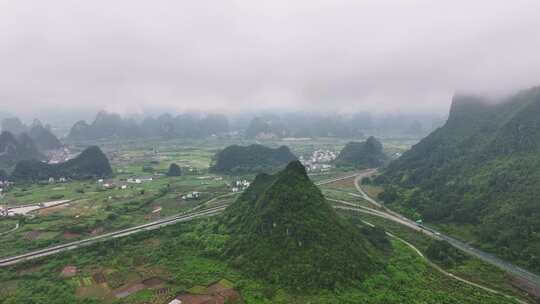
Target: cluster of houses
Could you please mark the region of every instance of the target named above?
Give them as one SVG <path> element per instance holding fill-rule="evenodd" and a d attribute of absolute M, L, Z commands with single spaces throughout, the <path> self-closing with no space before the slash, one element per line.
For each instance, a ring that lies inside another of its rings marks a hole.
<path fill-rule="evenodd" d="M 199 199 L 201 194 L 202 193 L 195 191 L 193 191 L 189 193 L 182 196 L 181 198 L 184 200 L 188 200 Z"/>
<path fill-rule="evenodd" d="M 67 178 L 63 177 L 61 177 L 57 179 L 56 179 L 53 177 L 49 177 L 48 182 L 49 184 L 60 183 L 64 183 L 68 181 Z"/>
<path fill-rule="evenodd" d="M 250 182 L 249 182 L 246 180 L 238 180 L 232 183 L 232 187 L 231 189 L 233 193 L 244 191 L 246 189 L 250 186 Z"/>
<path fill-rule="evenodd" d="M 121 183 L 118 184 L 113 181 L 108 181 L 101 179 L 97 180 L 98 184 L 101 184 L 104 189 L 113 189 L 118 188 L 124 190 L 128 188 L 128 184 L 141 184 L 147 182 L 153 181 L 153 177 L 151 176 L 147 176 L 149 177 L 132 178 L 128 178 L 125 182 Z"/>
<path fill-rule="evenodd" d="M 70 159 L 74 158 L 77 154 L 72 153 L 68 147 L 63 147 L 63 148 L 47 151 L 46 153 L 49 165 L 50 164 L 55 164 L 62 163 Z"/>
<path fill-rule="evenodd" d="M 10 214 L 9 209 L 8 211 L 7 205 L 0 205 L 0 217 L 2 217 L 11 216 L 13 214 Z"/>
<path fill-rule="evenodd" d="M 330 163 L 335 160 L 337 156 L 335 152 L 328 150 L 315 150 L 310 157 L 305 158 L 302 156 L 299 157 L 300 162 L 303 164 L 308 172 L 319 171 L 328 171 L 332 167 Z"/>
<path fill-rule="evenodd" d="M 6 180 L 5 181 L 1 180 L 0 181 L 0 195 L 5 192 L 5 188 L 6 189 L 12 185 L 13 183 Z"/>

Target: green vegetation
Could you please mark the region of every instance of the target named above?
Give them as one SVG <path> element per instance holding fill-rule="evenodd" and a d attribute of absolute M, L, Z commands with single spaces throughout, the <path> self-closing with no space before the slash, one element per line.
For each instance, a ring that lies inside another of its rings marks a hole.
<path fill-rule="evenodd" d="M 258 175 L 248 190 L 232 205 L 226 211 L 223 222 L 231 236 L 226 245 L 226 256 L 234 266 L 250 274 L 264 279 L 283 288 L 298 291 L 307 289 L 322 288 L 332 289 L 341 286 L 356 284 L 380 267 L 381 261 L 377 259 L 374 246 L 355 227 L 340 219 L 325 199 L 321 192 L 309 179 L 303 166 L 297 160 L 289 164 L 286 169 L 273 176 L 264 174 Z"/>
<path fill-rule="evenodd" d="M 6 169 L 10 169 L 18 162 L 24 160 L 42 160 L 46 157 L 39 152 L 32 139 L 25 133 L 22 134 L 17 137 L 8 131 L 3 131 L 0 135 L 0 168 Z"/>
<path fill-rule="evenodd" d="M 500 104 L 490 105 L 480 98 L 460 96 L 454 98 L 447 123 L 416 145 L 399 159 L 390 164 L 378 181 L 386 185 L 385 193 L 381 197 L 392 209 L 409 210 L 407 214 L 419 214 L 429 223 L 470 227 L 471 231 L 461 235 L 473 234 L 476 245 L 534 271 L 540 272 L 540 226 L 538 205 L 540 174 L 540 88 L 534 88 L 520 93 Z"/>
<path fill-rule="evenodd" d="M 530 295 L 516 287 L 515 279 L 495 266 L 482 261 L 474 257 L 462 253 L 458 251 L 453 247 L 447 247 L 446 245 L 434 240 L 420 232 L 410 229 L 410 228 L 383 218 L 367 214 L 343 211 L 339 212 L 354 223 L 358 223 L 363 220 L 382 228 L 394 235 L 408 242 L 417 248 L 433 262 L 446 271 L 470 281 L 519 298 L 535 301 Z M 445 258 L 437 258 L 433 259 L 434 255 L 442 257 L 452 256 L 453 263 L 444 263 Z M 433 255 L 428 257 L 428 250 L 432 251 Z"/>
<path fill-rule="evenodd" d="M 386 162 L 387 158 L 383 151 L 383 146 L 378 140 L 373 137 L 369 137 L 365 142 L 349 142 L 342 150 L 335 161 L 336 166 L 343 167 L 352 167 L 357 169 L 374 168 L 382 166 Z"/>
<path fill-rule="evenodd" d="M 92 178 L 102 178 L 112 176 L 112 169 L 106 156 L 97 146 L 93 146 L 84 150 L 80 155 L 75 158 L 59 164 L 48 164 L 33 160 L 22 161 L 17 164 L 10 178 L 15 181 L 42 181 L 51 178 L 69 178 L 78 180 Z"/>
<path fill-rule="evenodd" d="M 182 174 L 182 170 L 176 163 L 172 163 L 169 167 L 167 174 L 167 176 L 181 176 Z"/>
<path fill-rule="evenodd" d="M 196 291 L 209 284 L 226 279 L 241 293 L 245 303 L 250 304 L 292 303 L 301 304 L 359 303 L 378 304 L 399 303 L 500 304 L 513 302 L 500 296 L 493 295 L 443 276 L 430 267 L 414 252 L 402 243 L 395 241 L 390 242 L 392 250 L 386 266 L 356 285 L 333 290 L 311 289 L 293 293 L 277 286 L 235 270 L 219 257 L 229 236 L 223 233 L 217 220 L 205 220 L 196 222 L 178 224 L 155 231 L 147 232 L 120 239 L 113 240 L 45 259 L 0 269 L 0 303 L 75 303 L 79 304 L 102 303 L 164 303 L 176 294 L 191 290 Z M 169 289 L 163 299 L 150 287 L 145 288 L 125 298 L 114 298 L 113 291 L 155 277 L 165 281 L 162 286 Z M 77 266 L 77 273 L 71 278 L 60 275 L 65 266 Z M 98 284 L 95 279 L 100 274 L 104 277 L 105 283 Z"/>
<path fill-rule="evenodd" d="M 436 240 L 431 242 L 426 251 L 426 254 L 429 259 L 443 265 L 447 267 L 452 267 L 462 262 L 468 257 L 463 253 L 454 247 L 447 242 L 442 240 Z"/>
<path fill-rule="evenodd" d="M 513 303 L 507 299 L 467 286 L 437 272 L 405 245 L 388 238 L 375 220 L 376 228 L 335 215 L 327 216 L 320 199 L 320 193 L 303 174 L 265 175 L 273 184 L 252 182 L 253 190 L 243 193 L 240 201 L 258 206 L 254 217 L 242 221 L 238 218 L 226 217 L 181 224 L 99 244 L 40 260 L 0 269 L 0 303 L 168 303 L 175 294 L 192 291 L 199 292 L 214 282 L 226 282 L 241 293 L 245 303 L 308 303 L 312 304 L 347 303 Z M 63 183 L 17 183 L 6 193 L 5 200 L 10 206 L 47 201 L 54 197 L 73 200 L 69 204 L 33 212 L 31 216 L 0 221 L 0 232 L 10 230 L 20 218 L 22 227 L 1 237 L 0 256 L 6 256 L 59 243 L 125 228 L 183 212 L 201 205 L 211 206 L 235 198 L 231 196 L 206 204 L 211 198 L 231 192 L 230 184 L 240 177 L 208 173 L 208 166 L 219 147 L 247 142 L 215 137 L 211 139 L 97 141 L 110 156 L 115 175 L 104 182 L 115 184 L 116 188 L 106 189 L 94 180 L 73 180 Z M 453 273 L 467 278 L 480 276 L 493 281 L 493 288 L 500 288 L 507 277 L 474 259 L 468 258 L 449 267 Z M 296 155 L 309 155 L 316 149 L 340 149 L 347 141 L 326 138 L 315 141 L 278 140 L 267 143 L 273 148 L 287 143 Z M 325 185 L 324 194 L 330 197 L 368 205 L 364 200 L 347 194 L 354 191 L 353 178 Z M 157 287 L 145 287 L 124 298 L 115 298 L 114 292 L 153 278 L 163 282 Z M 340 167 L 327 172 L 314 174 L 312 180 L 321 180 L 349 174 Z M 153 180 L 137 184 L 126 183 L 129 178 L 151 177 L 142 170 L 146 166 L 151 167 Z M 248 257 L 256 256 L 277 267 L 267 270 L 256 261 L 244 264 Z M 166 176 L 172 163 L 182 168 L 183 175 L 178 177 Z M 72 277 L 64 277 L 61 273 L 65 266 L 76 266 L 79 271 Z M 193 191 L 201 192 L 199 200 L 181 200 L 182 196 Z M 280 224 L 270 230 L 243 230 L 252 227 L 271 227 L 269 218 Z M 251 253 L 246 241 L 239 239 L 241 235 L 254 239 L 255 248 Z M 345 277 L 356 269 L 363 269 L 343 280 L 331 281 L 334 276 Z M 404 144 L 392 138 L 394 148 L 402 151 Z M 246 247 L 245 252 L 235 251 L 235 243 Z M 431 244 L 424 240 L 423 251 Z M 253 173 L 241 177 L 252 180 Z M 235 234 L 236 229 L 249 232 Z M 99 283 L 101 274 L 106 283 Z M 247 193 L 258 194 L 255 199 Z M 165 288 L 164 295 L 157 291 Z M 295 283 L 304 277 L 306 281 Z M 256 244 L 265 241 L 270 244 Z"/>
<path fill-rule="evenodd" d="M 284 146 L 275 149 L 256 144 L 246 146 L 241 146 L 235 145 L 229 146 L 215 154 L 215 163 L 209 168 L 213 172 L 232 174 L 261 173 L 262 172 L 272 172 L 282 168 L 291 161 L 296 160 L 296 156 L 290 151 L 288 147 Z"/>
<path fill-rule="evenodd" d="M 40 122 L 35 122 L 32 126 L 28 132 L 29 137 L 33 140 L 39 150 L 42 151 L 52 150 L 61 148 L 63 145 L 53 133 L 46 127 L 42 126 Z"/>

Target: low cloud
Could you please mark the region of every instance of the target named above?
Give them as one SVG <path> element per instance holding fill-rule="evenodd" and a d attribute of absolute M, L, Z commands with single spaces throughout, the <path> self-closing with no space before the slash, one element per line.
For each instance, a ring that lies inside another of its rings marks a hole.
<path fill-rule="evenodd" d="M 455 91 L 488 94 L 499 94 L 540 84 L 540 36 L 539 1 L 429 1 L 409 0 L 337 1 L 333 0 L 311 1 L 247 1 L 173 1 L 163 0 L 151 1 L 21 1 L 0 1 L 0 101 L 2 110 L 19 114 L 71 109 L 79 111 L 104 109 L 124 113 L 142 113 L 153 108 L 231 112 L 242 110 L 281 109 L 318 111 L 445 112 Z"/>

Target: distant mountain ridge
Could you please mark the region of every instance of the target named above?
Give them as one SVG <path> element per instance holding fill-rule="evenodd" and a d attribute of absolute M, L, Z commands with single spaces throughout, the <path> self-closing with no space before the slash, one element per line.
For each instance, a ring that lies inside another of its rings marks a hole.
<path fill-rule="evenodd" d="M 56 179 L 64 177 L 79 180 L 93 178 L 101 178 L 110 177 L 113 172 L 108 159 L 98 146 L 91 146 L 86 149 L 76 157 L 65 162 L 57 164 L 49 164 L 34 160 L 26 160 L 18 162 L 10 177 L 12 181 L 21 182 L 40 181 L 47 180 L 52 177 Z"/>
<path fill-rule="evenodd" d="M 469 96 L 457 96 L 453 99 L 449 118 L 445 125 L 432 133 L 397 160 L 391 163 L 378 180 L 387 185 L 386 194 L 397 192 L 397 196 L 387 194 L 388 203 L 394 203 L 419 213 L 428 221 L 473 224 L 473 233 L 483 247 L 508 259 L 513 260 L 530 269 L 540 272 L 540 204 L 540 142 L 540 87 L 520 92 L 498 104 L 491 104 L 481 97 Z"/>
<path fill-rule="evenodd" d="M 223 224 L 230 233 L 231 237 L 227 242 L 225 255 L 233 265 L 253 275 L 267 280 L 284 288 L 302 290 L 316 288 L 332 288 L 357 283 L 380 266 L 375 249 L 359 229 L 338 216 L 317 187 L 311 181 L 300 161 L 293 161 L 282 171 L 274 175 L 260 174 L 238 200 L 228 207 L 222 219 Z"/>
<path fill-rule="evenodd" d="M 257 144 L 253 144 L 248 146 L 243 146 L 235 145 L 229 146 L 217 153 L 214 158 L 214 163 L 209 169 L 214 172 L 234 174 L 253 173 L 259 173 L 264 172 L 269 173 L 283 168 L 290 162 L 298 158 L 285 146 L 277 148 L 272 148 Z"/>
<path fill-rule="evenodd" d="M 22 160 L 28 160 L 32 159 L 39 160 L 45 160 L 46 157 L 40 152 L 30 137 L 25 133 L 24 133 L 17 137 L 11 133 L 4 130 L 0 135 L 0 168 L 8 169 L 13 166 L 18 162 Z"/>
<path fill-rule="evenodd" d="M 190 138 L 210 136 L 214 134 L 221 134 L 228 131 L 228 121 L 225 116 L 216 114 L 202 115 L 186 114 L 175 116 L 167 114 L 162 115 L 156 118 L 149 117 L 141 121 L 128 118 L 123 118 L 117 114 L 101 111 L 96 116 L 95 120 L 90 124 L 85 121 L 79 121 L 73 125 L 67 138 L 72 141 L 83 140 L 94 140 L 116 138 L 126 138 L 131 139 L 135 138 L 148 137 L 185 138 Z"/>
<path fill-rule="evenodd" d="M 63 145 L 53 132 L 50 130 L 50 126 L 45 126 L 37 119 L 29 126 L 20 121 L 20 119 L 16 117 L 9 117 L 2 120 L 1 123 L 2 131 L 10 132 L 12 134 L 16 136 L 20 136 L 23 134 L 27 134 L 34 142 L 34 143 L 41 152 L 44 152 L 61 148 Z"/>
<path fill-rule="evenodd" d="M 45 127 L 39 123 L 34 123 L 28 132 L 29 137 L 33 140 L 37 147 L 42 151 L 47 151 L 59 149 L 63 147 L 62 142 L 51 132 L 49 128 Z"/>

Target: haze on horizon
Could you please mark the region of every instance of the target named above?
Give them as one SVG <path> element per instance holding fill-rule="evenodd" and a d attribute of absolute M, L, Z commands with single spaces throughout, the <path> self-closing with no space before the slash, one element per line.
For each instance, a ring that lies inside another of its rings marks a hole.
<path fill-rule="evenodd" d="M 121 113 L 144 113 L 151 109 L 192 110 L 226 112 L 267 110 L 405 112 L 446 113 L 454 92 L 468 92 L 497 95 L 540 84 L 540 38 L 538 34 L 540 2 L 531 0 L 436 1 L 405 0 L 401 1 L 376 0 L 368 1 L 249 1 L 245 0 L 229 1 L 103 1 L 5 1 L 0 1 L 0 111 L 34 116 L 47 111 L 96 111 L 101 109 Z"/>

